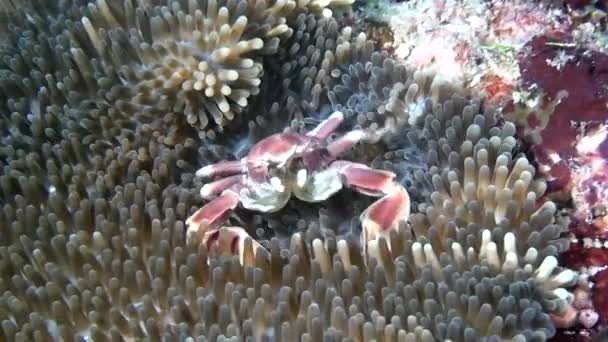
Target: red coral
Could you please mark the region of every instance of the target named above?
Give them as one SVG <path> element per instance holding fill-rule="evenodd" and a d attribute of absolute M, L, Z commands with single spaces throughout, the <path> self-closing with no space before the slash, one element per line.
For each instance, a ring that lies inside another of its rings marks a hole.
<path fill-rule="evenodd" d="M 546 176 L 548 180 L 547 186 L 547 191 L 551 193 L 567 188 L 571 181 L 571 176 L 570 168 L 564 160 L 561 160 L 550 166 L 552 167 L 546 172 Z"/>
<path fill-rule="evenodd" d="M 595 277 L 595 285 L 594 290 L 593 301 L 595 309 L 600 315 L 600 319 L 603 323 L 607 323 L 608 313 L 608 269 L 596 273 Z"/>
<path fill-rule="evenodd" d="M 608 56 L 597 52 L 557 46 L 551 43 L 570 43 L 569 38 L 563 34 L 556 33 L 551 36 L 540 36 L 531 40 L 523 51 L 529 51 L 520 55 L 519 62 L 522 73 L 522 80 L 525 86 L 537 85 L 543 90 L 548 102 L 554 99 L 559 91 L 564 90 L 568 91 L 568 96 L 559 104 L 551 118 L 549 125 L 542 133 L 542 143 L 536 147 L 541 157 L 548 158 L 548 153 L 555 152 L 563 159 L 575 156 L 576 152 L 573 144 L 576 139 L 577 133 L 576 125 L 571 124 L 587 121 L 602 121 L 608 119 L 606 108 L 608 101 Z M 561 51 L 573 56 L 573 60 L 568 61 L 560 70 L 546 62 L 556 58 Z M 608 146 L 604 146 L 604 152 L 608 152 Z"/>
<path fill-rule="evenodd" d="M 483 77 L 480 84 L 481 88 L 485 90 L 487 98 L 488 103 L 499 105 L 508 101 L 511 96 L 513 89 L 513 85 L 498 75 L 494 74 L 488 74 Z"/>
<path fill-rule="evenodd" d="M 591 0 L 566 0 L 565 3 L 571 8 L 576 10 L 578 9 L 582 9 L 587 6 L 592 4 L 593 1 Z"/>
<path fill-rule="evenodd" d="M 574 200 L 575 210 L 574 217 L 579 221 L 574 232 L 589 237 L 608 237 L 608 223 L 606 206 L 608 202 L 608 174 L 605 170 L 608 157 L 608 75 L 608 55 L 593 51 L 576 48 L 568 35 L 561 33 L 554 34 L 536 37 L 528 44 L 519 57 L 519 61 L 524 87 L 538 87 L 545 94 L 544 102 L 548 103 L 557 97 L 559 92 L 565 90 L 568 94 L 559 104 L 551 115 L 548 124 L 540 133 L 540 139 L 531 148 L 549 181 L 549 192 L 563 191 Z"/>
<path fill-rule="evenodd" d="M 602 248 L 584 248 L 581 243 L 572 243 L 569 250 L 561 254 L 559 258 L 562 265 L 572 269 L 579 269 L 583 267 L 600 267 L 608 264 L 608 249 Z"/>
<path fill-rule="evenodd" d="M 591 340 L 590 336 L 586 335 L 580 335 L 582 334 L 578 331 L 559 331 L 559 329 L 556 335 L 556 336 L 551 339 L 551 341 L 556 342 L 586 342 L 591 341 Z"/>
<path fill-rule="evenodd" d="M 518 56 L 523 86 L 532 88 L 536 87 L 544 94 L 543 103 L 550 103 L 558 97 L 559 92 L 564 90 L 569 94 L 557 105 L 546 123 L 547 115 L 540 118 L 536 116 L 528 117 L 530 126 L 536 126 L 540 134 L 531 138 L 531 149 L 539 163 L 540 169 L 549 180 L 548 192 L 561 191 L 575 206 L 570 231 L 581 238 L 608 238 L 608 133 L 608 54 L 578 48 L 568 34 L 555 32 L 531 40 Z M 588 280 L 594 283 L 592 294 L 593 308 L 580 309 L 585 312 L 579 325 L 559 331 L 553 341 L 568 341 L 591 340 L 591 336 L 597 336 L 608 321 L 608 268 L 599 272 Z M 589 243 L 596 245 L 592 239 L 584 242 L 572 243 L 569 250 L 560 256 L 560 265 L 574 269 L 602 268 L 608 264 L 608 249 L 601 246 L 589 248 Z M 572 8 L 587 5 L 585 1 L 569 1 Z M 598 313 L 602 326 L 595 325 Z"/>

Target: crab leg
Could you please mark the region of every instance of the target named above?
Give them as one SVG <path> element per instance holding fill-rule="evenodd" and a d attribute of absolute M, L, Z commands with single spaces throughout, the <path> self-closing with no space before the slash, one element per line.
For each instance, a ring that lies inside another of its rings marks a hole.
<path fill-rule="evenodd" d="M 196 233 L 203 234 L 220 226 L 227 220 L 231 212 L 239 205 L 240 201 L 238 193 L 231 189 L 223 191 L 221 195 L 214 199 L 198 210 L 186 220 L 187 230 L 187 236 Z"/>
<path fill-rule="evenodd" d="M 210 199 L 211 197 L 222 193 L 226 190 L 230 188 L 243 183 L 245 177 L 242 175 L 236 175 L 220 179 L 216 181 L 204 184 L 200 191 L 200 194 L 203 199 Z"/>
<path fill-rule="evenodd" d="M 344 161 L 337 161 L 332 163 L 331 167 L 335 167 L 343 178 L 345 185 L 361 193 L 372 196 L 383 196 L 367 208 L 360 216 L 362 225 L 361 244 L 365 255 L 367 255 L 367 248 L 369 243 L 383 237 L 388 240 L 390 235 L 390 230 L 397 230 L 401 221 L 407 220 L 410 213 L 410 199 L 408 193 L 402 185 L 394 180 L 395 176 L 392 172 L 370 168 L 365 165 Z"/>
<path fill-rule="evenodd" d="M 346 151 L 361 141 L 373 143 L 378 141 L 384 133 L 384 131 L 373 132 L 366 130 L 354 130 L 337 139 L 328 145 L 327 148 L 329 154 L 335 158 L 341 155 Z"/>
<path fill-rule="evenodd" d="M 317 126 L 306 134 L 307 136 L 319 138 L 321 140 L 326 140 L 331 134 L 335 132 L 338 127 L 340 126 L 344 119 L 344 116 L 342 112 L 336 111 L 325 120 L 323 121 Z"/>
<path fill-rule="evenodd" d="M 210 178 L 218 176 L 229 176 L 237 174 L 245 173 L 247 171 L 245 163 L 241 160 L 237 160 L 233 161 L 222 161 L 214 164 L 210 164 L 196 171 L 195 175 L 198 177 L 203 177 Z"/>

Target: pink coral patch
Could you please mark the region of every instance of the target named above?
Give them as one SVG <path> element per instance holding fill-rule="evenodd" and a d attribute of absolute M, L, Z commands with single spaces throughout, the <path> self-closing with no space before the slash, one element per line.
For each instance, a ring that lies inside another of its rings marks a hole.
<path fill-rule="evenodd" d="M 595 275 L 595 285 L 594 290 L 593 301 L 595 309 L 598 313 L 602 322 L 606 323 L 608 318 L 608 269 L 607 269 L 600 272 Z"/>
<path fill-rule="evenodd" d="M 548 127 L 542 132 L 542 143 L 534 147 L 541 157 L 547 158 L 549 153 L 556 152 L 563 160 L 576 155 L 574 144 L 577 134 L 576 123 L 587 121 L 599 121 L 608 119 L 607 105 L 608 97 L 608 56 L 597 52 L 586 50 L 582 51 L 568 47 L 569 37 L 563 34 L 555 34 L 551 36 L 540 36 L 533 39 L 524 50 L 530 52 L 520 55 L 520 67 L 522 71 L 522 81 L 529 86 L 536 84 L 544 91 L 547 97 L 546 102 L 550 101 L 556 97 L 559 91 L 566 90 L 569 94 L 558 106 L 555 113 L 551 117 Z M 571 55 L 573 59 L 565 61 L 561 68 L 557 68 L 546 61 L 558 59 L 560 54 Z"/>
<path fill-rule="evenodd" d="M 608 249 L 602 248 L 583 248 L 582 243 L 572 243 L 569 250 L 560 255 L 560 262 L 563 266 L 574 269 L 579 269 L 583 267 L 598 266 L 602 266 L 608 264 Z"/>

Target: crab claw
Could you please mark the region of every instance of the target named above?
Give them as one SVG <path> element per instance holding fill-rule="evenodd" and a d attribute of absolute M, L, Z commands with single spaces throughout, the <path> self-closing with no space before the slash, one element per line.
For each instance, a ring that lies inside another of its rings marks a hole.
<path fill-rule="evenodd" d="M 220 179 L 216 181 L 205 184 L 200 190 L 200 194 L 203 199 L 209 199 L 216 195 L 221 194 L 225 191 L 231 188 L 234 190 L 239 186 L 243 184 L 244 180 L 244 175 L 236 175 Z"/>
<path fill-rule="evenodd" d="M 207 165 L 196 171 L 195 176 L 205 178 L 210 178 L 218 176 L 229 176 L 239 174 L 246 172 L 246 166 L 244 160 L 236 160 L 234 161 L 224 161 L 213 164 Z"/>
<path fill-rule="evenodd" d="M 214 199 L 198 210 L 186 220 L 187 230 L 187 236 L 196 233 L 201 234 L 205 234 L 207 230 L 211 230 L 217 228 L 227 220 L 230 214 L 240 203 L 240 198 L 234 191 L 224 191 L 221 195 Z"/>
<path fill-rule="evenodd" d="M 409 195 L 403 186 L 394 180 L 395 174 L 385 170 L 378 170 L 370 168 L 365 165 L 344 161 L 337 161 L 332 164 L 332 167 L 336 167 L 343 178 L 346 186 L 361 193 L 372 196 L 382 197 L 368 207 L 360 216 L 362 226 L 361 243 L 363 249 L 364 255 L 368 256 L 368 245 L 372 242 L 382 237 L 389 240 L 391 230 L 397 230 L 400 222 L 407 220 L 410 213 L 410 200 Z"/>
<path fill-rule="evenodd" d="M 368 243 L 375 241 L 382 237 L 389 241 L 390 233 L 391 230 L 398 230 L 400 222 L 407 220 L 410 213 L 410 199 L 406 190 L 398 183 L 394 182 L 393 188 L 383 197 L 368 207 L 361 215 L 362 229 L 361 241 L 365 256 L 368 252 Z"/>
<path fill-rule="evenodd" d="M 205 232 L 203 237 L 203 241 L 206 245 L 210 256 L 231 255 L 238 255 L 242 266 L 255 264 L 255 255 L 258 248 L 263 248 L 260 244 L 253 239 L 242 227 L 223 227 L 221 228 Z"/>

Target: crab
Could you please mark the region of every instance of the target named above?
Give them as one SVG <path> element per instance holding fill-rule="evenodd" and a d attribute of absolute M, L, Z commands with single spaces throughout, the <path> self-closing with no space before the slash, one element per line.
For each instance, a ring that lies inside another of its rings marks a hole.
<path fill-rule="evenodd" d="M 267 137 L 252 146 L 246 157 L 239 160 L 223 161 L 205 166 L 196 172 L 196 177 L 219 178 L 203 185 L 200 191 L 202 198 L 210 201 L 186 220 L 188 239 L 195 234 L 202 235 L 202 242 L 207 245 L 209 253 L 238 255 L 242 263 L 247 264 L 253 261 L 251 250 L 255 251 L 262 247 L 240 227 L 221 227 L 239 205 L 249 210 L 267 213 L 276 212 L 283 208 L 292 196 L 307 202 L 323 202 L 345 187 L 369 196 L 380 197 L 360 215 L 362 231 L 360 236 L 362 252 L 367 257 L 369 244 L 382 236 L 389 240 L 391 230 L 396 230 L 401 222 L 407 220 L 410 213 L 410 198 L 405 188 L 395 180 L 395 174 L 389 171 L 371 168 L 363 164 L 339 159 L 341 155 L 359 142 L 377 143 L 387 130 L 354 130 L 328 143 L 327 139 L 334 134 L 344 120 L 344 115 L 337 110 L 312 130 L 305 134 L 287 130 Z M 247 249 L 246 244 L 251 244 L 252 249 Z"/>

